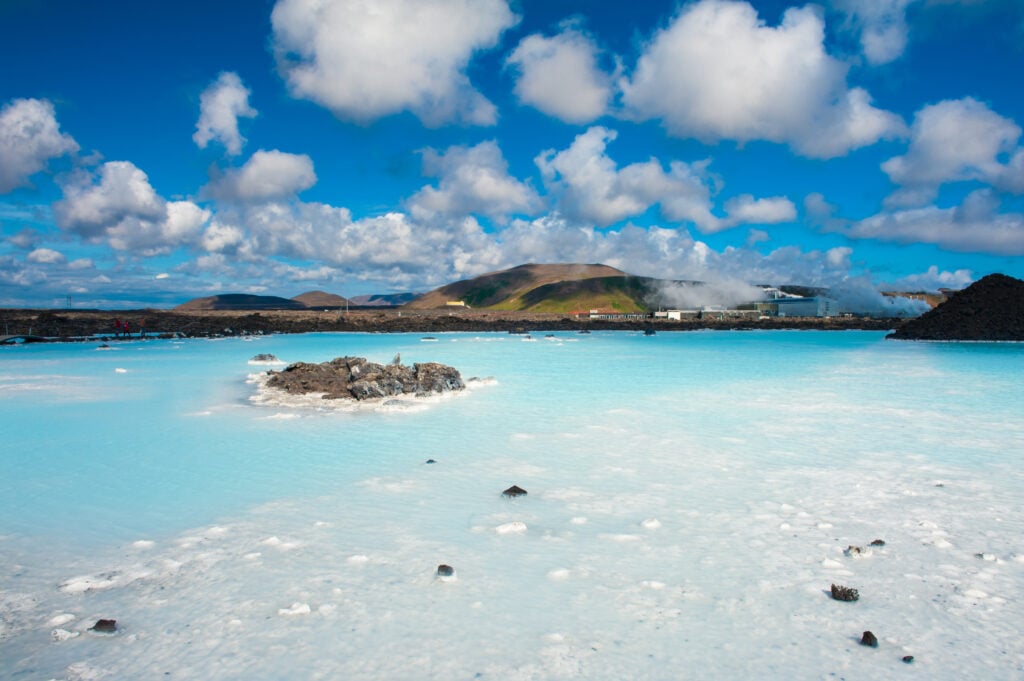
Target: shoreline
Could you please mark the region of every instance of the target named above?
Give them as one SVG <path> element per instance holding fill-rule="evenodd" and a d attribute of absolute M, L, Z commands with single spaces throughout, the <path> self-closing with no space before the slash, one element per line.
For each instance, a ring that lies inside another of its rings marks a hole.
<path fill-rule="evenodd" d="M 415 333 L 466 332 L 496 332 L 525 333 L 545 331 L 621 330 L 630 331 L 759 330 L 855 330 L 892 331 L 906 319 L 853 317 L 808 318 L 802 317 L 754 319 L 740 318 L 671 320 L 660 318 L 628 319 L 593 319 L 556 313 L 535 313 L 476 310 L 451 311 L 381 309 L 345 311 L 332 310 L 190 311 L 164 310 L 72 310 L 0 309 L 0 337 L 32 337 L 27 342 L 104 342 L 124 339 L 214 337 L 319 332 Z M 128 322 L 130 335 L 126 337 L 114 331 L 114 321 Z"/>

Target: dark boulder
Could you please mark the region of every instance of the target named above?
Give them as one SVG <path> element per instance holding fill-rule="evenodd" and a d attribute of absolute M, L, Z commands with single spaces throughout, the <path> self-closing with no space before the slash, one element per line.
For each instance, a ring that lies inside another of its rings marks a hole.
<path fill-rule="evenodd" d="M 876 539 L 871 542 L 870 541 L 870 546 L 881 547 L 885 546 L 886 544 L 885 540 L 880 539 Z"/>
<path fill-rule="evenodd" d="M 860 644 L 865 646 L 878 648 L 878 641 L 876 636 L 870 631 L 864 631 L 860 640 Z"/>
<path fill-rule="evenodd" d="M 432 362 L 430 363 L 415 363 L 413 367 L 416 385 L 419 386 L 416 392 L 429 393 L 438 393 L 461 390 L 465 387 L 459 372 L 450 366 Z"/>
<path fill-rule="evenodd" d="M 112 619 L 99 619 L 89 630 L 99 633 L 111 634 L 116 632 L 117 628 L 116 620 Z"/>
<path fill-rule="evenodd" d="M 857 589 L 839 585 L 833 584 L 831 586 L 831 595 L 834 600 L 849 602 L 853 602 L 859 600 L 859 593 Z"/>
<path fill-rule="evenodd" d="M 450 577 L 454 576 L 455 572 L 454 568 L 446 564 L 438 565 L 436 573 L 438 577 Z"/>
<path fill-rule="evenodd" d="M 910 655 L 907 655 L 902 658 L 903 663 L 910 664 L 914 661 L 914 656 Z"/>
<path fill-rule="evenodd" d="M 507 489 L 502 492 L 502 495 L 509 498 L 524 496 L 528 494 L 526 490 L 514 485 Z"/>
<path fill-rule="evenodd" d="M 377 364 L 358 357 L 341 357 L 327 362 L 316 364 L 300 362 L 292 364 L 278 372 L 271 371 L 267 386 L 293 394 L 322 393 L 325 399 L 346 399 L 365 400 L 404 395 L 414 395 L 421 396 L 461 390 L 465 387 L 459 372 L 452 367 L 436 363 L 415 364 L 411 367 L 394 363 L 387 365 Z"/>

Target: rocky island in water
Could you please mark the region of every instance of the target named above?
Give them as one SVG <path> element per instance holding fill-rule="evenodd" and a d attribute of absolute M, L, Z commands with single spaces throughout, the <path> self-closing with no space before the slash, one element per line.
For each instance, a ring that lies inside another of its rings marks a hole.
<path fill-rule="evenodd" d="M 400 358 L 396 356 L 395 360 L 387 365 L 378 364 L 361 357 L 342 357 L 318 364 L 302 362 L 293 363 L 280 371 L 269 371 L 266 386 L 294 395 L 322 394 L 324 400 L 348 399 L 360 401 L 401 396 L 426 396 L 462 390 L 466 387 L 459 372 L 453 367 L 438 363 L 414 363 L 411 367 L 400 364 Z"/>

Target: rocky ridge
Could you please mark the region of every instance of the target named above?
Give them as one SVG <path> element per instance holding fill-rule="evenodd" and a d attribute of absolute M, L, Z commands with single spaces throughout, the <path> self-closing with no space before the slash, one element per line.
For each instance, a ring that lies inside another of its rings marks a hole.
<path fill-rule="evenodd" d="M 460 374 L 455 368 L 439 363 L 414 363 L 411 367 L 400 364 L 398 356 L 393 363 L 386 365 L 370 362 L 366 358 L 345 356 L 318 364 L 302 362 L 293 363 L 281 371 L 270 371 L 267 387 L 278 389 L 294 395 L 322 393 L 324 399 L 352 399 L 360 401 L 406 395 L 424 396 L 462 390 L 465 386 Z"/>
<path fill-rule="evenodd" d="M 604 330 L 641 331 L 652 326 L 665 331 L 760 329 L 872 330 L 889 331 L 905 320 L 860 317 L 737 319 L 690 319 L 679 321 L 664 319 L 591 319 L 553 313 L 503 312 L 464 310 L 457 312 L 444 311 L 392 310 L 354 311 L 346 313 L 303 310 L 221 311 L 205 310 L 183 311 L 155 310 L 40 310 L 20 309 L 0 309 L 0 328 L 7 334 L 29 334 L 53 341 L 116 340 L 113 320 L 129 321 L 134 336 L 144 329 L 146 338 L 195 337 L 212 337 L 319 332 L 427 333 L 457 332 L 556 331 Z"/>

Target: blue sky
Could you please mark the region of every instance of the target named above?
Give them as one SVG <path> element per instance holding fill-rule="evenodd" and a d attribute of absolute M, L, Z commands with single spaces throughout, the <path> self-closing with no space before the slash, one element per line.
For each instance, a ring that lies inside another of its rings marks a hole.
<path fill-rule="evenodd" d="M 526 262 L 603 262 L 635 274 L 678 279 L 921 290 L 960 288 L 993 271 L 1024 278 L 1024 90 L 1024 5 L 1017 0 L 827 0 L 820 4 L 765 1 L 421 0 L 248 0 L 240 2 L 7 0 L 0 11 L 0 306 L 109 307 L 164 306 L 215 293 L 246 292 L 291 296 L 315 288 L 347 295 L 422 290 Z"/>

